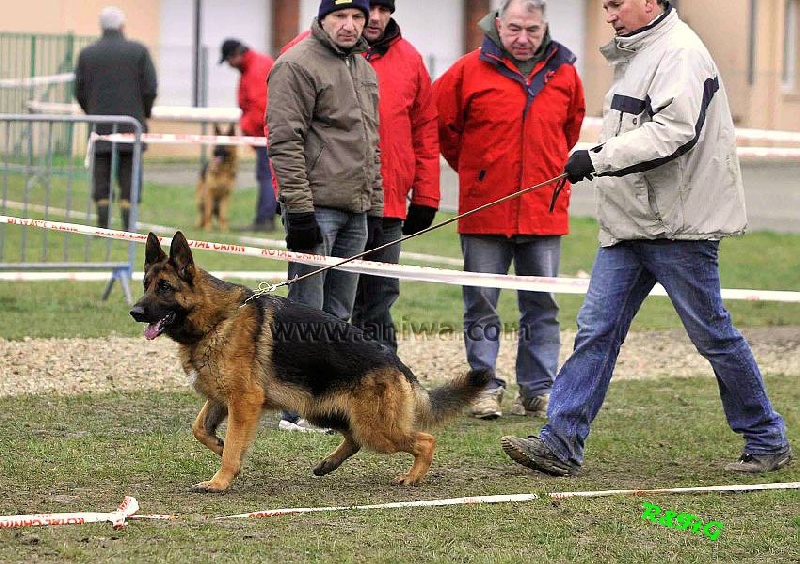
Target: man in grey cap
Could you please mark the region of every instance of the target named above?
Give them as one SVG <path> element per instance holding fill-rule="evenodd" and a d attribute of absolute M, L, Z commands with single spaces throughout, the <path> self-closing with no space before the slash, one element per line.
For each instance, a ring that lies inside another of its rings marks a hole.
<path fill-rule="evenodd" d="M 152 107 L 157 94 L 157 78 L 155 69 L 147 48 L 139 42 L 128 40 L 124 37 L 125 15 L 118 7 L 109 6 L 101 10 L 99 19 L 103 37 L 81 50 L 75 72 L 75 97 L 86 114 L 95 115 L 126 115 L 137 119 L 146 130 L 146 119 L 150 117 Z M 96 203 L 99 227 L 109 228 L 109 205 L 111 201 L 112 145 L 107 142 L 95 143 L 93 197 Z M 134 228 L 129 223 L 129 212 L 131 203 L 132 159 L 133 146 L 129 144 L 118 144 L 114 146 L 117 163 L 117 179 L 120 186 L 119 204 L 124 229 Z M 102 135 L 112 132 L 112 124 L 97 125 L 97 133 Z M 132 128 L 120 125 L 116 131 L 132 133 Z M 141 176 L 137 199 L 141 202 Z"/>

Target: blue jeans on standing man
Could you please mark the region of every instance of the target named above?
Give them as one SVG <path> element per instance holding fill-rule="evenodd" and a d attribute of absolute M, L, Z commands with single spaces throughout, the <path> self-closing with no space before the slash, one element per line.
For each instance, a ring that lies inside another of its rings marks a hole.
<path fill-rule="evenodd" d="M 729 426 L 745 438 L 745 452 L 752 454 L 774 453 L 788 444 L 783 419 L 771 406 L 760 372 L 748 343 L 734 327 L 721 299 L 718 259 L 719 241 L 692 241 L 659 239 L 628 241 L 599 249 L 594 264 L 589 288 L 577 318 L 578 328 L 573 353 L 563 366 L 555 382 L 550 399 L 547 424 L 541 430 L 540 439 L 562 461 L 575 465 L 582 464 L 585 441 L 590 431 L 590 425 L 603 403 L 620 349 L 634 317 L 643 301 L 657 282 L 664 287 L 692 342 L 700 353 L 710 362 L 718 382 L 722 403 Z"/>
<path fill-rule="evenodd" d="M 277 205 L 274 190 L 272 183 L 272 173 L 269 162 L 267 147 L 258 146 L 254 148 L 256 152 L 256 176 L 258 184 L 258 192 L 256 208 L 256 216 L 254 222 L 257 225 L 271 224 L 274 220 Z"/>
<path fill-rule="evenodd" d="M 361 274 L 359 278 L 358 286 L 352 319 L 352 324 L 365 331 L 365 335 L 369 338 L 385 345 L 396 351 L 397 347 L 396 332 L 390 309 L 400 295 L 400 281 L 396 278 Z M 375 248 L 402 238 L 402 220 L 398 218 L 384 218 L 382 235 L 374 244 Z M 399 243 L 365 256 L 365 260 L 395 264 L 399 263 L 401 249 Z"/>
<path fill-rule="evenodd" d="M 525 291 L 518 291 L 519 325 L 516 365 L 516 379 L 521 397 L 526 399 L 549 393 L 557 371 L 560 348 L 560 328 L 558 320 L 559 307 L 552 293 Z M 516 275 L 554 277 L 558 275 L 560 259 L 560 236 L 530 236 L 460 235 L 465 271 L 500 274 L 507 274 L 512 261 Z M 468 364 L 473 369 L 495 369 L 503 329 L 497 310 L 500 289 L 468 286 L 463 286 L 464 312 L 464 336 Z M 506 382 L 498 376 L 488 389 L 506 386 Z"/>

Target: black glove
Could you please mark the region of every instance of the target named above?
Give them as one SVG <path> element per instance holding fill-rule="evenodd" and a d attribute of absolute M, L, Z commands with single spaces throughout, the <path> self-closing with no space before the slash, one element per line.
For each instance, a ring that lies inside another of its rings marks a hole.
<path fill-rule="evenodd" d="M 585 179 L 592 180 L 592 175 L 595 171 L 588 150 L 579 150 L 572 153 L 568 159 L 564 170 L 570 183 L 575 183 Z"/>
<path fill-rule="evenodd" d="M 414 204 L 409 205 L 406 219 L 403 224 L 402 229 L 403 235 L 413 235 L 429 227 L 433 222 L 437 209 L 429 206 Z"/>
<path fill-rule="evenodd" d="M 287 233 L 286 238 L 287 248 L 291 251 L 306 251 L 312 249 L 323 241 L 321 232 L 313 212 L 305 212 L 303 213 L 289 213 L 286 215 L 287 219 Z"/>
<path fill-rule="evenodd" d="M 367 250 L 376 248 L 383 233 L 383 218 L 375 216 L 367 216 L 367 240 L 365 248 Z"/>

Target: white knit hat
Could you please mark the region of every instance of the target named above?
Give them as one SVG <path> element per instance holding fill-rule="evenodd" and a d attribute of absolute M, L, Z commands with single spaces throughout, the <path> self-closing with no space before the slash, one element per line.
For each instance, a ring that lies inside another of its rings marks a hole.
<path fill-rule="evenodd" d="M 125 15 L 120 8 L 113 6 L 106 6 L 100 13 L 99 19 L 100 21 L 100 26 L 102 30 L 119 30 L 121 26 L 125 23 Z"/>

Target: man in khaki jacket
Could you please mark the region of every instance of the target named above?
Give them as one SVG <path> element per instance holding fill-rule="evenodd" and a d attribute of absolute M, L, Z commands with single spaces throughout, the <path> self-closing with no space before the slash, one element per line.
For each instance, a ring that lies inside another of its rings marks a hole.
<path fill-rule="evenodd" d="M 269 151 L 277 185 L 289 250 L 345 258 L 363 251 L 368 241 L 379 236 L 382 229 L 383 193 L 378 142 L 378 81 L 374 70 L 362 55 L 369 47 L 362 35 L 369 13 L 369 0 L 322 0 L 318 16 L 312 23 L 311 34 L 287 50 L 276 60 L 268 80 L 267 126 Z M 351 317 L 359 275 L 335 269 L 289 285 L 289 298 L 320 309 L 346 321 Z M 288 268 L 289 279 L 303 275 L 318 268 L 290 262 Z"/>

